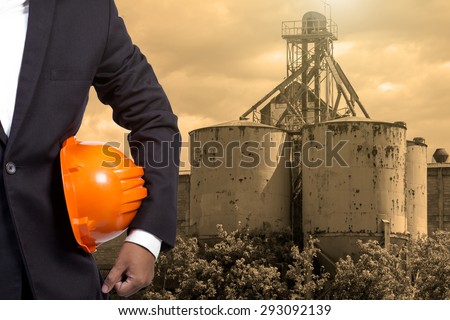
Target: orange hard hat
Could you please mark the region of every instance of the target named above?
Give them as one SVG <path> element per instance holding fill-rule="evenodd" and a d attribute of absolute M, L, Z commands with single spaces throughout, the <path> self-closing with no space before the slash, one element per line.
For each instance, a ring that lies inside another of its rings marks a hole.
<path fill-rule="evenodd" d="M 75 237 L 78 243 L 85 251 L 90 253 L 95 251 L 99 245 L 116 237 L 126 230 L 139 209 L 142 201 L 147 195 L 147 190 L 144 186 L 143 176 L 144 172 L 142 167 L 137 166 L 119 150 L 104 143 L 99 142 L 77 141 L 74 137 L 70 137 L 64 142 L 60 155 L 64 192 L 71 225 Z"/>

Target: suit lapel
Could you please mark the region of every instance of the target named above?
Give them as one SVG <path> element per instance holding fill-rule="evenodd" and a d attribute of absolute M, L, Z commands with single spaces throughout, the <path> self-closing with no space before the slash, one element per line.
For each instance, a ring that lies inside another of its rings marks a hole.
<path fill-rule="evenodd" d="M 48 45 L 53 21 L 53 15 L 55 7 L 55 0 L 30 0 L 29 11 L 28 25 L 22 62 L 17 91 L 16 101 L 9 140 L 10 145 L 13 139 L 17 136 L 33 97 L 40 74 Z"/>
<path fill-rule="evenodd" d="M 5 132 L 1 123 L 0 121 L 0 141 L 5 145 L 7 144 L 8 138 L 8 137 Z"/>

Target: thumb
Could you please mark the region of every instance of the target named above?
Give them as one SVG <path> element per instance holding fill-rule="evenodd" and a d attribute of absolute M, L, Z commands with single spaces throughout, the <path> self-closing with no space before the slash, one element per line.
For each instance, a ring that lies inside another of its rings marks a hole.
<path fill-rule="evenodd" d="M 110 271 L 107 277 L 105 278 L 104 283 L 102 287 L 102 292 L 106 294 L 110 292 L 116 283 L 120 282 L 122 280 L 122 276 L 126 270 L 124 266 L 118 265 L 116 264 Z"/>

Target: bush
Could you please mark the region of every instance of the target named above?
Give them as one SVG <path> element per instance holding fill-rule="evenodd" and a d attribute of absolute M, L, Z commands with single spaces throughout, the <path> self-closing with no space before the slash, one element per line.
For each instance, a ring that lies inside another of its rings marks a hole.
<path fill-rule="evenodd" d="M 290 289 L 289 298 L 297 300 L 300 299 L 311 299 L 314 293 L 317 293 L 321 291 L 328 280 L 329 274 L 324 272 L 322 267 L 316 275 L 313 263 L 314 259 L 316 259 L 320 250 L 315 245 L 318 241 L 318 240 L 310 238 L 307 245 L 303 251 L 300 251 L 297 246 L 292 246 L 291 251 L 291 255 L 293 259 L 292 264 L 289 265 L 289 270 L 286 275 L 287 279 L 291 281 L 292 284 Z"/>
<path fill-rule="evenodd" d="M 359 240 L 358 245 L 361 250 L 361 254 L 359 258 L 356 262 L 349 256 L 340 260 L 337 264 L 336 275 L 332 285 L 331 296 L 334 299 L 352 299 L 359 300 L 412 299 L 414 296 L 414 290 L 406 268 L 405 251 L 393 245 L 389 251 L 383 248 L 375 241 L 371 241 L 364 243 Z"/>
<path fill-rule="evenodd" d="M 227 234 L 219 224 L 218 229 L 219 240 L 212 246 L 207 244 L 200 246 L 196 238 L 183 239 L 178 237 L 176 247 L 170 253 L 161 255 L 158 261 L 154 282 L 149 288 L 144 298 L 151 299 L 266 299 L 277 299 L 304 298 L 308 295 L 320 291 L 328 275 L 314 275 L 310 272 L 318 249 L 311 248 L 300 253 L 298 247 L 293 244 L 287 233 L 252 234 L 245 228 Z M 304 270 L 308 270 L 308 275 L 298 274 Z"/>
<path fill-rule="evenodd" d="M 349 257 L 340 260 L 337 265 L 337 274 L 332 284 L 331 297 L 335 299 L 359 299 L 363 300 L 372 299 L 416 299 L 439 300 L 450 299 L 450 232 L 438 232 L 430 237 L 423 237 L 413 241 L 401 248 L 393 246 L 388 250 L 381 247 L 377 242 L 373 241 L 366 243 L 358 242 L 361 249 L 361 256 L 356 262 Z"/>
<path fill-rule="evenodd" d="M 311 238 L 305 248 L 301 250 L 292 242 L 288 233 L 252 233 L 245 228 L 228 233 L 218 225 L 218 240 L 212 245 L 202 244 L 195 238 L 177 238 L 177 245 L 170 253 L 161 254 L 157 263 L 154 283 L 145 292 L 144 299 L 218 299 L 265 299 L 313 299 L 322 296 L 326 287 L 326 298 L 333 299 L 381 300 L 388 299 L 450 299 L 450 233 L 437 233 L 432 237 L 421 238 L 402 247 L 393 246 L 386 250 L 375 241 L 366 242 L 358 241 L 360 252 L 359 258 L 355 260 L 348 256 L 340 260 L 336 265 L 336 275 L 333 280 L 320 268 L 315 267 L 316 258 L 320 252 L 316 245 L 318 241 Z"/>
<path fill-rule="evenodd" d="M 196 238 L 184 239 L 178 238 L 176 247 L 168 254 L 161 254 L 156 267 L 155 280 L 146 293 L 145 298 L 150 299 L 214 299 L 217 295 L 217 291 L 223 282 L 223 271 L 217 261 L 207 261 L 200 256 L 199 251 L 199 246 Z"/>
<path fill-rule="evenodd" d="M 411 253 L 410 258 L 410 265 L 413 283 L 416 289 L 415 299 L 437 300 L 450 299 L 450 232 L 436 232 L 433 237 L 423 237 L 411 243 L 410 249 Z"/>

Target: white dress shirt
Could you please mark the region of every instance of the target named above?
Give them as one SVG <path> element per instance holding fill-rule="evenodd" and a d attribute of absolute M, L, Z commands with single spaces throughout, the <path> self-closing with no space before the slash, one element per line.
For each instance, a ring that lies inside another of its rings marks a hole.
<path fill-rule="evenodd" d="M 0 54 L 0 121 L 4 131 L 7 136 L 10 134 L 15 105 L 19 76 L 24 48 L 27 28 L 28 24 L 29 4 L 29 0 L 0 0 L 0 39 L 1 43 Z M 149 233 L 138 229 L 133 229 L 125 240 L 142 246 L 147 249 L 157 258 L 159 254 L 162 240 Z"/>
<path fill-rule="evenodd" d="M 0 3 L 0 37 L 1 41 L 0 60 L 0 120 L 5 133 L 9 136 L 10 132 L 16 97 L 19 73 L 23 54 L 26 33 L 28 21 L 28 1 L 22 0 L 2 0 Z"/>

